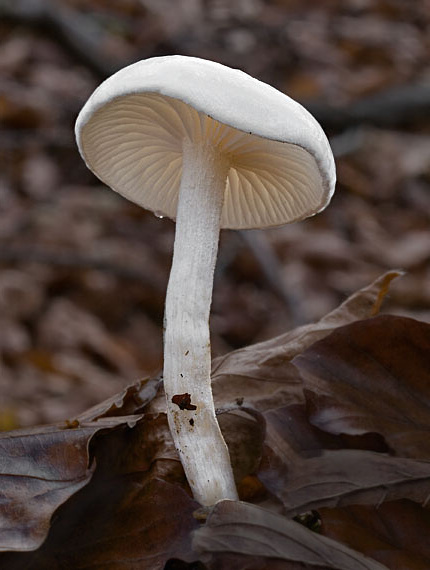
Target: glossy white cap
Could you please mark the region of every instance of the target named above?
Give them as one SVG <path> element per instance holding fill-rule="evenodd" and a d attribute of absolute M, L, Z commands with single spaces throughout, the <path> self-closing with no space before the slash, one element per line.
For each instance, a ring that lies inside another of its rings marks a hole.
<path fill-rule="evenodd" d="M 107 185 L 130 200 L 161 215 L 175 219 L 182 168 L 182 146 L 185 139 L 216 146 L 230 160 L 221 219 L 221 228 L 259 228 L 276 226 L 306 218 L 324 209 L 330 200 L 335 188 L 335 164 L 328 141 L 320 125 L 302 106 L 281 92 L 241 71 L 211 61 L 185 56 L 168 56 L 153 58 L 135 63 L 117 72 L 98 87 L 82 109 L 76 123 L 76 137 L 80 152 L 88 167 Z"/>

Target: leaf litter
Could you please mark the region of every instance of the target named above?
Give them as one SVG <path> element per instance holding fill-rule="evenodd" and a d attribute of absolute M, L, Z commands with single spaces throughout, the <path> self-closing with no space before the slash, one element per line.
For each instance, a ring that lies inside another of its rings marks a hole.
<path fill-rule="evenodd" d="M 337 539 L 335 520 L 348 517 L 348 509 L 368 509 L 368 523 L 384 505 L 412 504 L 424 514 L 430 491 L 430 457 L 423 440 L 430 427 L 426 411 L 430 397 L 426 362 L 430 340 L 430 326 L 410 318 L 375 315 L 397 272 L 389 272 L 355 294 L 315 325 L 307 325 L 266 342 L 238 350 L 213 362 L 213 385 L 218 417 L 230 451 L 242 503 L 222 502 L 201 517 L 198 504 L 193 500 L 167 426 L 161 379 L 143 380 L 63 424 L 5 433 L 2 438 L 5 458 L 2 489 L 11 489 L 1 510 L 1 563 L 12 570 L 65 567 L 82 568 L 164 568 L 181 559 L 188 568 L 199 559 L 204 568 L 285 568 L 383 568 L 388 559 L 358 540 L 344 547 L 344 536 Z M 322 513 L 321 535 L 295 523 L 293 516 L 312 510 Z M 401 556 L 408 556 L 406 543 Z M 379 404 L 388 409 L 382 414 Z"/>

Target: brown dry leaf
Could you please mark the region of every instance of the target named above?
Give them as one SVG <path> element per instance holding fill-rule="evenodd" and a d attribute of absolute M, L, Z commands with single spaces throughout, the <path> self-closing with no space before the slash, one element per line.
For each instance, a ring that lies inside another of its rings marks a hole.
<path fill-rule="evenodd" d="M 10 269 L 8 270 L 3 270 L 0 276 L 0 315 L 3 317 L 10 317 L 19 320 L 32 317 L 40 308 L 43 302 L 43 293 L 41 285 L 34 279 L 25 272 Z"/>
<path fill-rule="evenodd" d="M 222 407 L 245 397 L 245 402 L 251 404 L 258 400 L 258 409 L 269 407 L 275 400 L 277 404 L 291 405 L 303 402 L 302 382 L 295 375 L 291 375 L 289 388 L 285 391 L 285 380 L 288 363 L 312 344 L 328 335 L 337 328 L 357 320 L 371 317 L 378 313 L 382 300 L 386 294 L 391 281 L 401 275 L 401 271 L 390 271 L 381 276 L 368 286 L 351 295 L 345 302 L 316 323 L 302 326 L 270 340 L 234 351 L 214 361 L 212 370 L 213 390 L 216 405 Z M 267 403 L 263 405 L 261 382 L 264 382 L 264 393 Z"/>
<path fill-rule="evenodd" d="M 341 327 L 294 359 L 286 371 L 285 387 L 289 376 L 302 380 L 303 402 L 296 404 L 272 406 L 263 413 L 266 424 L 265 446 L 258 476 L 269 491 L 281 499 L 287 511 L 294 513 L 323 506 L 363 503 L 375 505 L 405 497 L 423 503 L 430 495 L 430 449 L 428 444 L 430 427 L 430 404 L 428 358 L 430 351 L 430 325 L 401 317 L 382 316 Z"/>
<path fill-rule="evenodd" d="M 425 501 L 430 493 L 430 462 L 418 461 L 397 457 L 391 457 L 378 452 L 352 449 L 324 450 L 314 457 L 293 456 L 290 449 L 285 453 L 289 443 L 282 441 L 282 432 L 273 430 L 269 418 L 264 459 L 258 472 L 259 478 L 273 494 L 280 499 L 291 516 L 324 506 L 339 507 L 345 504 L 357 504 L 378 505 L 384 502 L 406 497 L 419 502 Z M 301 429 L 298 424 L 295 429 Z"/>
<path fill-rule="evenodd" d="M 89 483 L 94 472 L 95 464 L 91 464 L 89 445 L 96 445 L 92 438 L 99 432 L 123 426 L 133 427 L 142 416 L 135 414 L 136 408 L 142 408 L 155 394 L 160 380 L 148 380 L 139 382 L 62 426 L 50 426 L 0 433 L 0 453 L 2 459 L 0 469 L 0 481 L 4 501 L 0 510 L 0 549 L 4 551 L 19 551 L 34 550 L 41 545 L 49 530 L 53 513 L 72 496 Z"/>
<path fill-rule="evenodd" d="M 55 511 L 48 537 L 35 552 L 6 552 L 0 556 L 0 566 L 12 570 L 24 568 L 36 570 L 55 568 L 124 568 L 162 569 L 169 557 L 193 558 L 191 547 L 191 531 L 199 525 L 191 513 L 199 506 L 192 499 L 163 414 L 157 415 L 148 414 L 140 421 L 142 415 L 116 416 L 141 408 L 155 393 L 160 380 L 141 381 L 68 423 L 68 429 L 51 428 L 64 436 L 64 442 L 57 447 L 55 457 L 60 466 L 64 460 L 76 468 L 79 463 L 64 455 L 69 443 L 74 448 L 74 434 L 88 433 L 92 436 L 96 430 L 100 433 L 90 441 L 95 468 L 91 470 L 80 486 L 73 490 L 45 515 L 44 529 L 36 519 L 34 524 L 46 534 L 53 511 Z M 24 451 L 27 455 L 36 442 L 31 437 Z M 40 506 L 37 500 L 26 499 L 36 511 Z M 36 457 L 37 465 L 42 466 L 41 457 Z M 88 454 L 89 437 L 84 448 Z M 22 513 L 25 521 L 28 513 Z M 14 486 L 20 492 L 20 486 Z"/>
<path fill-rule="evenodd" d="M 191 548 L 191 531 L 200 525 L 191 515 L 198 506 L 190 497 L 179 461 L 172 456 L 171 449 L 173 445 L 166 434 L 165 418 L 146 417 L 131 429 L 126 426 L 122 429 L 111 430 L 93 440 L 96 469 L 90 482 L 57 510 L 47 539 L 37 551 L 29 553 L 6 553 L 0 556 L 0 566 L 13 570 L 23 569 L 46 570 L 59 568 L 88 569 L 134 569 L 161 570 L 169 558 L 193 559 Z M 107 417 L 100 422 L 109 424 L 115 419 Z"/>
<path fill-rule="evenodd" d="M 141 409 L 152 400 L 155 396 L 161 383 L 161 378 L 143 379 L 127 387 L 121 392 L 113 396 L 84 412 L 71 421 L 72 425 L 75 421 L 78 425 L 108 417 L 122 416 L 125 414 L 132 414 Z"/>
<path fill-rule="evenodd" d="M 426 230 L 410 231 L 407 235 L 394 239 L 388 232 L 384 234 L 376 241 L 369 236 L 364 241 L 361 247 L 366 256 L 380 263 L 382 262 L 390 266 L 403 267 L 404 269 L 411 270 L 422 265 L 428 261 L 430 257 L 429 245 L 430 241 L 430 231 Z"/>
<path fill-rule="evenodd" d="M 286 518 L 251 504 L 231 501 L 220 501 L 213 509 L 209 515 L 205 526 L 194 533 L 193 548 L 200 553 L 209 570 L 234 567 L 229 559 L 230 552 L 234 555 L 239 554 L 254 558 L 261 557 L 266 560 L 266 564 L 257 568 L 276 568 L 289 570 L 293 568 L 327 568 L 341 570 L 382 570 L 386 567 L 336 542 L 311 531 L 299 524 Z M 299 563 L 299 566 L 291 566 L 290 562 Z M 248 559 L 248 564 L 239 568 L 250 568 Z"/>
<path fill-rule="evenodd" d="M 44 345 L 53 350 L 60 352 L 78 348 L 89 354 L 94 355 L 105 362 L 105 368 L 125 377 L 136 371 L 136 364 L 132 356 L 126 348 L 122 346 L 119 340 L 115 340 L 106 331 L 100 319 L 81 309 L 75 304 L 65 299 L 58 299 L 52 303 L 40 326 L 39 335 Z"/>
<path fill-rule="evenodd" d="M 363 506 L 355 506 L 339 509 L 323 509 L 319 510 L 322 520 L 322 533 L 326 536 L 340 541 L 370 557 L 374 558 L 393 570 L 427 570 L 430 566 L 430 548 L 428 538 L 430 534 L 430 512 L 411 501 L 405 500 L 385 503 L 378 508 Z"/>
<path fill-rule="evenodd" d="M 28 128 L 33 129 L 38 127 L 47 121 L 48 114 L 41 103 L 38 96 L 39 92 L 35 94 L 34 98 L 29 94 L 23 95 L 22 91 L 18 91 L 14 85 L 12 88 L 3 86 L 4 92 L 0 97 L 0 118 L 3 125 L 7 127 L 17 129 Z"/>
<path fill-rule="evenodd" d="M 1 456 L 0 479 L 2 501 L 0 513 L 0 550 L 34 550 L 42 543 L 48 533 L 51 517 L 55 510 L 71 496 L 88 483 L 91 478 L 94 468 L 90 467 L 89 444 L 94 435 L 101 430 L 104 426 L 94 423 L 78 429 L 67 429 L 51 426 L 0 433 L 0 452 Z M 116 426 L 124 423 L 124 419 L 116 418 Z"/>
<path fill-rule="evenodd" d="M 428 365 L 430 350 L 430 325 L 411 319 L 386 315 L 349 325 L 335 331 L 327 338 L 315 344 L 301 355 L 294 359 L 294 365 L 298 370 L 303 380 L 309 419 L 313 426 L 329 434 L 355 436 L 371 433 L 380 434 L 385 440 L 389 450 L 396 455 L 430 461 L 430 373 Z"/>
<path fill-rule="evenodd" d="M 219 415 L 218 420 L 225 440 L 229 449 L 235 479 L 239 484 L 239 494 L 241 498 L 244 498 L 241 494 L 242 490 L 240 483 L 251 474 L 256 473 L 263 453 L 263 447 L 265 435 L 265 424 L 263 416 L 251 409 L 245 409 L 241 409 Z M 249 491 L 243 489 L 244 496 L 246 497 Z M 258 488 L 254 490 L 258 493 Z"/>

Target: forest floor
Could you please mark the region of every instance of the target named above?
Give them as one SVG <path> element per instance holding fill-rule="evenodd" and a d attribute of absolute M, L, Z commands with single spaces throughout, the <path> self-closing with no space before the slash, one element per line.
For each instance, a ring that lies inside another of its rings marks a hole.
<path fill-rule="evenodd" d="M 338 179 L 337 190 L 330 206 L 316 217 L 272 231 L 222 232 L 211 319 L 213 356 L 266 339 L 322 317 L 352 293 L 392 267 L 406 271 L 393 285 L 383 311 L 430 322 L 430 5 L 429 1 L 375 0 L 266 0 L 228 2 L 223 0 L 61 0 L 15 1 L 0 0 L 0 330 L 0 430 L 60 421 L 74 416 L 139 378 L 157 375 L 161 369 L 163 307 L 172 254 L 174 223 L 144 211 L 106 188 L 87 170 L 77 150 L 72 129 L 78 112 L 97 85 L 110 73 L 131 62 L 155 56 L 177 53 L 211 59 L 239 68 L 289 94 L 311 110 L 328 133 L 336 159 Z"/>

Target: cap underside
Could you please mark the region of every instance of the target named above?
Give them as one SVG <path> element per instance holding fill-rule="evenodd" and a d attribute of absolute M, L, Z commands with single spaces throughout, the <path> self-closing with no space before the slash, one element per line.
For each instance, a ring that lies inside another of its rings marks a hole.
<path fill-rule="evenodd" d="M 140 93 L 118 97 L 96 110 L 82 127 L 80 134 L 80 148 L 88 166 L 101 180 L 123 196 L 147 209 L 175 219 L 182 171 L 182 142 L 187 139 L 199 144 L 212 144 L 228 157 L 231 165 L 227 177 L 221 221 L 221 228 L 245 229 L 277 226 L 305 218 L 316 213 L 327 204 L 328 193 L 315 159 L 308 151 L 294 144 L 266 139 L 223 124 L 177 99 L 154 93 Z"/>

